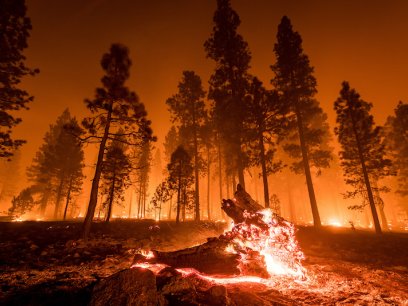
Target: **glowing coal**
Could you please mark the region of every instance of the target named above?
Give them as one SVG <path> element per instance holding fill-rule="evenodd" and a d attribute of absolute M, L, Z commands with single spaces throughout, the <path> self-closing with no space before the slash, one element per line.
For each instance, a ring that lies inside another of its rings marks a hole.
<path fill-rule="evenodd" d="M 234 221 L 230 229 L 226 231 L 219 238 L 209 238 L 207 243 L 194 247 L 173 252 L 144 251 L 135 256 L 133 267 L 140 267 L 149 269 L 156 273 L 161 269 L 169 266 L 186 276 L 195 276 L 201 279 L 220 284 L 226 284 L 248 282 L 274 285 L 278 282 L 282 283 L 293 282 L 302 282 L 306 280 L 306 271 L 301 262 L 305 258 L 299 247 L 295 235 L 295 229 L 294 225 L 275 214 L 269 209 L 264 209 L 258 204 L 242 189 L 238 189 L 233 200 L 223 200 L 222 208 Z"/>

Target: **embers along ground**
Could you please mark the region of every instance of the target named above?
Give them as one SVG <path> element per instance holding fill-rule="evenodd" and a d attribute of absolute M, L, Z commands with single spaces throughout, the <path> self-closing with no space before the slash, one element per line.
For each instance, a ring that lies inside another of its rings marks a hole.
<path fill-rule="evenodd" d="M 224 231 L 226 224 L 211 222 L 188 222 L 177 225 L 173 222 L 115 220 L 109 224 L 96 222 L 93 226 L 93 237 L 87 244 L 78 239 L 81 227 L 80 222 L 0 222 L 0 305 L 87 305 L 91 300 L 93 287 L 104 279 L 130 266 L 135 253 L 139 249 L 155 249 L 167 251 L 175 250 L 203 243 L 209 237 L 216 237 Z M 296 236 L 306 258 L 303 263 L 308 272 L 308 281 L 302 284 L 291 284 L 282 280 L 276 288 L 254 283 L 233 284 L 225 286 L 229 305 L 408 305 L 408 234 L 398 233 L 385 233 L 380 236 L 370 232 L 343 228 L 324 228 L 318 231 L 310 227 L 299 227 Z"/>

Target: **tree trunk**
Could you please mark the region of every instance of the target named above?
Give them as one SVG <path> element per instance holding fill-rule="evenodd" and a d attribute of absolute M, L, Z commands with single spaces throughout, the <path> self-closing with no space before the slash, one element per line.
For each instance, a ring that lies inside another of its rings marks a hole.
<path fill-rule="evenodd" d="M 171 220 L 172 206 L 172 202 L 173 196 L 171 196 L 169 202 L 168 218 L 168 220 Z"/>
<path fill-rule="evenodd" d="M 304 134 L 302 118 L 300 110 L 297 101 L 296 106 L 296 113 L 298 129 L 300 143 L 303 161 L 303 163 L 308 191 L 310 202 L 312 213 L 314 225 L 317 228 L 321 227 L 321 222 L 316 200 L 312 179 L 310 169 L 307 146 L 306 142 L 304 138 Z"/>
<path fill-rule="evenodd" d="M 208 220 L 211 220 L 210 203 L 210 175 L 211 173 L 210 168 L 211 164 L 210 159 L 210 151 L 208 145 L 207 147 L 207 212 Z"/>
<path fill-rule="evenodd" d="M 145 181 L 143 181 L 142 188 L 142 218 L 145 219 L 145 214 L 146 210 L 145 203 L 146 205 L 145 196 L 146 194 Z"/>
<path fill-rule="evenodd" d="M 186 187 L 184 187 L 183 190 L 182 194 L 183 198 L 182 205 L 182 219 L 184 223 L 186 219 Z"/>
<path fill-rule="evenodd" d="M 41 200 L 40 207 L 40 212 L 41 216 L 43 216 L 44 217 L 46 209 L 48 202 L 49 196 L 49 192 L 47 189 L 45 192 L 44 190 L 43 196 Z"/>
<path fill-rule="evenodd" d="M 142 182 L 140 182 L 139 185 L 138 199 L 137 216 L 138 219 L 141 219 L 142 213 Z"/>
<path fill-rule="evenodd" d="M 241 147 L 241 142 L 239 137 L 239 142 L 237 154 L 237 162 L 238 178 L 239 184 L 245 189 L 244 169 L 243 160 L 243 155 Z M 235 188 L 235 184 L 234 183 L 234 187 L 233 190 Z M 235 174 L 234 176 L 234 181 L 235 179 Z"/>
<path fill-rule="evenodd" d="M 87 213 L 83 224 L 82 235 L 83 239 L 88 240 L 92 222 L 94 216 L 95 210 L 97 204 L 99 183 L 102 171 L 102 166 L 104 155 L 106 143 L 109 135 L 109 131 L 111 122 L 112 110 L 112 105 L 113 101 L 111 101 L 106 119 L 106 123 L 103 136 L 100 143 L 97 161 L 95 169 L 94 177 L 92 183 L 90 198 Z"/>
<path fill-rule="evenodd" d="M 223 193 L 222 168 L 222 161 L 221 144 L 221 140 L 219 134 L 218 136 L 218 167 L 219 185 L 219 189 L 220 203 L 223 199 Z M 221 208 L 221 216 L 222 220 L 225 220 L 226 218 L 225 213 Z"/>
<path fill-rule="evenodd" d="M 268 181 L 266 165 L 265 154 L 264 142 L 262 133 L 261 133 L 259 138 L 260 156 L 261 165 L 264 191 L 264 199 L 265 207 L 268 208 L 270 207 L 269 198 L 269 192 Z"/>
<path fill-rule="evenodd" d="M 132 198 L 133 194 L 131 190 L 130 192 L 130 195 L 129 208 L 128 218 L 130 219 L 131 217 L 132 203 Z"/>
<path fill-rule="evenodd" d="M 54 211 L 54 219 L 57 219 L 58 217 L 59 212 L 60 208 L 60 204 L 62 196 L 62 191 L 64 183 L 64 179 L 63 177 L 64 175 L 62 174 L 60 179 L 60 183 L 58 187 L 57 192 L 56 201 Z"/>
<path fill-rule="evenodd" d="M 176 219 L 176 223 L 179 223 L 180 219 L 180 214 L 181 196 L 181 174 L 182 164 L 180 163 L 179 175 L 178 180 L 177 198 L 177 208 Z"/>
<path fill-rule="evenodd" d="M 199 221 L 200 219 L 200 214 L 199 193 L 199 173 L 198 152 L 198 141 L 196 117 L 195 110 L 195 106 L 193 102 L 192 106 L 193 110 L 192 114 L 193 118 L 193 124 L 194 146 L 194 161 L 195 183 L 195 221 Z"/>
<path fill-rule="evenodd" d="M 384 205 L 378 205 L 380 213 L 381 220 L 382 224 L 382 228 L 386 231 L 388 231 L 389 230 L 388 225 L 387 219 L 384 211 Z"/>
<path fill-rule="evenodd" d="M 382 229 L 386 231 L 388 231 L 389 230 L 388 223 L 384 210 L 384 203 L 381 197 L 380 198 L 380 193 L 378 189 L 377 181 L 375 180 L 374 179 L 375 195 L 377 199 L 377 206 L 379 210 L 380 214 Z"/>
<path fill-rule="evenodd" d="M 71 191 L 72 187 L 72 180 L 73 180 L 72 176 L 71 176 L 68 188 L 66 200 L 66 203 L 64 211 L 63 220 L 66 220 L 66 216 L 68 207 L 70 200 Z"/>
<path fill-rule="evenodd" d="M 109 198 L 108 209 L 106 218 L 105 222 L 109 222 L 111 217 L 112 211 L 113 202 L 114 198 L 114 188 L 116 180 L 115 175 L 114 173 L 112 184 L 110 189 Z"/>
<path fill-rule="evenodd" d="M 378 216 L 376 209 L 373 195 L 365 162 L 362 149 L 360 140 L 357 132 L 355 119 L 349 107 L 349 114 L 352 121 L 352 125 L 355 138 L 356 142 L 360 161 L 363 173 L 364 181 L 366 186 L 370 207 L 372 213 L 375 230 L 377 234 L 381 234 L 382 233 L 380 224 Z"/>
<path fill-rule="evenodd" d="M 226 174 L 226 189 L 227 197 L 230 198 L 231 198 L 230 193 L 230 188 L 229 175 Z"/>

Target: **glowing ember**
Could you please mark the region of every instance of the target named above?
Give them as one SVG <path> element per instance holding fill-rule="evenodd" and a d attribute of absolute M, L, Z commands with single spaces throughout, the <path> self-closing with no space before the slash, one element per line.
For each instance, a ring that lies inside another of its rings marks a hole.
<path fill-rule="evenodd" d="M 231 232 L 235 237 L 232 242 L 227 248 L 226 252 L 241 254 L 241 272 L 243 272 L 248 255 L 248 249 L 260 255 L 258 259 L 261 261 L 263 260 L 270 277 L 277 275 L 282 275 L 291 276 L 298 279 L 304 279 L 306 271 L 300 263 L 305 257 L 299 248 L 295 236 L 295 230 L 294 225 L 286 221 L 281 222 L 280 225 L 271 210 L 266 209 L 259 212 L 262 216 L 262 221 L 266 224 L 266 228 L 262 228 L 254 224 L 249 224 L 244 222 L 234 226 Z M 246 217 L 251 219 L 252 215 Z"/>
<path fill-rule="evenodd" d="M 154 258 L 154 256 L 153 252 L 149 250 L 149 251 L 142 250 L 141 252 L 141 256 L 142 254 L 146 259 L 150 259 Z"/>
<path fill-rule="evenodd" d="M 245 221 L 234 225 L 220 237 L 230 242 L 225 248 L 225 254 L 234 254 L 238 255 L 238 267 L 241 275 L 233 275 L 231 278 L 224 275 L 209 275 L 192 268 L 176 268 L 176 270 L 186 276 L 193 275 L 205 280 L 220 284 L 227 284 L 249 282 L 273 286 L 285 279 L 298 283 L 307 280 L 306 271 L 301 262 L 304 258 L 303 252 L 300 250 L 295 237 L 295 229 L 294 225 L 273 214 L 272 210 L 266 209 L 253 214 L 247 213 L 244 214 Z M 157 263 L 153 251 L 140 251 L 138 262 L 131 266 L 149 269 L 156 273 L 168 265 L 161 263 Z"/>

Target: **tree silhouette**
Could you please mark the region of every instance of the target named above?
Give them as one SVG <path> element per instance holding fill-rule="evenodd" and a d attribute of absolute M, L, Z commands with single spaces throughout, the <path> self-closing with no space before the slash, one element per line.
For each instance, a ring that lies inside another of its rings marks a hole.
<path fill-rule="evenodd" d="M 23 109 L 27 109 L 27 104 L 33 100 L 33 97 L 27 92 L 18 87 L 23 77 L 38 73 L 37 69 L 34 70 L 27 67 L 25 63 L 26 58 L 23 54 L 24 49 L 28 47 L 27 41 L 30 35 L 30 31 L 32 28 L 30 18 L 26 16 L 27 9 L 24 0 L 0 0 L 0 80 L 0 157 L 7 157 L 12 156 L 15 149 L 22 145 L 26 141 L 13 139 L 11 136 L 13 127 L 20 123 L 22 119 L 14 117 L 16 111 Z"/>
<path fill-rule="evenodd" d="M 146 202 L 149 183 L 149 176 L 151 168 L 152 152 L 152 145 L 150 141 L 146 141 L 142 146 L 136 149 L 135 156 L 134 161 L 135 159 L 136 168 L 134 172 L 135 173 L 136 189 L 138 207 L 137 208 L 137 218 L 144 218 L 146 213 Z"/>
<path fill-rule="evenodd" d="M 210 199 L 211 191 L 211 166 L 216 160 L 216 146 L 213 144 L 216 143 L 216 139 L 215 128 L 214 123 L 208 115 L 207 115 L 205 119 L 205 123 L 201 128 L 201 132 L 200 132 L 202 140 L 204 144 L 205 150 L 205 155 L 206 165 L 205 167 L 207 179 L 207 214 L 208 220 L 211 220 L 211 203 Z"/>
<path fill-rule="evenodd" d="M 178 133 L 175 127 L 176 126 L 171 126 L 171 127 L 165 137 L 164 143 L 163 146 L 164 146 L 165 160 L 166 164 L 169 164 L 171 160 L 171 156 L 172 154 L 180 144 Z M 171 219 L 171 215 L 173 207 L 172 206 L 173 194 L 171 194 L 170 197 L 169 202 L 168 219 Z M 164 170 L 166 176 L 168 177 L 168 170 L 166 166 L 165 172 Z"/>
<path fill-rule="evenodd" d="M 155 140 L 150 127 L 151 122 L 147 118 L 147 114 L 143 105 L 139 100 L 135 93 L 129 90 L 124 84 L 129 77 L 129 72 L 131 64 L 128 48 L 120 44 L 113 44 L 108 53 L 104 54 L 101 61 L 101 65 L 105 73 L 101 80 L 102 82 L 102 87 L 96 89 L 95 98 L 92 100 L 85 100 L 85 104 L 93 116 L 83 119 L 83 125 L 88 134 L 83 140 L 86 141 L 99 144 L 99 148 L 94 177 L 92 183 L 90 198 L 82 233 L 83 239 L 88 239 L 97 203 L 99 183 L 102 171 L 102 167 L 106 144 L 108 140 L 113 140 L 115 136 L 122 136 L 128 144 L 135 145 L 140 145 L 147 139 Z M 123 129 L 124 133 L 120 135 L 117 134 L 119 126 Z"/>
<path fill-rule="evenodd" d="M 27 170 L 27 174 L 32 184 L 30 191 L 41 198 L 35 202 L 39 202 L 41 215 L 45 213 L 46 207 L 50 199 L 54 196 L 54 218 L 58 218 L 60 214 L 61 201 L 65 196 L 66 200 L 64 214 L 66 217 L 66 210 L 70 200 L 74 194 L 79 192 L 82 187 L 83 174 L 82 174 L 84 155 L 81 141 L 70 132 L 75 131 L 79 132 L 80 128 L 75 117 L 72 117 L 67 108 L 57 119 L 55 124 L 50 125 L 50 129 L 46 134 L 44 138 L 44 143 L 36 154 L 32 164 Z M 70 126 L 70 131 L 66 130 L 64 126 Z"/>
<path fill-rule="evenodd" d="M 216 69 L 209 81 L 210 85 L 208 97 L 214 101 L 213 112 L 214 120 L 220 135 L 226 147 L 224 151 L 236 157 L 235 159 L 228 158 L 228 162 L 231 166 L 233 172 L 238 174 L 239 182 L 245 189 L 244 169 L 247 165 L 242 147 L 243 127 L 243 123 L 246 113 L 244 99 L 248 81 L 248 72 L 251 57 L 248 45 L 240 34 L 237 33 L 237 29 L 241 22 L 239 16 L 232 8 L 229 0 L 217 0 L 217 7 L 213 18 L 214 24 L 213 31 L 210 37 L 204 45 L 207 56 L 216 62 Z"/>
<path fill-rule="evenodd" d="M 131 166 L 129 158 L 126 153 L 127 147 L 120 138 L 122 137 L 118 137 L 111 141 L 107 148 L 102 167 L 102 182 L 101 187 L 102 191 L 101 193 L 105 196 L 103 205 L 106 210 L 106 216 L 105 221 L 109 223 L 112 213 L 112 208 L 114 203 L 121 204 L 124 200 L 124 193 L 127 187 L 131 184 L 130 180 Z M 120 134 L 123 134 L 123 131 L 119 131 Z"/>
<path fill-rule="evenodd" d="M 161 215 L 162 207 L 165 202 L 169 201 L 172 196 L 172 194 L 174 191 L 171 187 L 168 180 L 164 180 L 166 181 L 161 182 L 156 188 L 155 192 L 151 200 L 151 203 L 155 210 L 158 210 L 158 218 L 156 215 L 156 220 L 161 220 Z"/>
<path fill-rule="evenodd" d="M 184 71 L 182 80 L 178 86 L 178 93 L 167 100 L 166 102 L 172 115 L 172 121 L 179 124 L 179 134 L 182 135 L 182 141 L 185 148 L 190 151 L 194 159 L 195 198 L 195 219 L 196 221 L 200 220 L 199 185 L 200 162 L 201 156 L 200 148 L 202 144 L 200 132 L 205 122 L 206 116 L 207 116 L 203 99 L 205 96 L 205 91 L 203 90 L 200 77 L 192 71 Z"/>
<path fill-rule="evenodd" d="M 347 82 L 343 82 L 339 98 L 335 101 L 334 106 L 337 116 L 336 120 L 337 124 L 335 131 L 342 148 L 340 152 L 341 165 L 343 169 L 346 183 L 355 189 L 347 194 L 348 197 L 354 197 L 361 194 L 362 188 L 368 199 L 372 214 L 376 232 L 381 234 L 381 229 L 375 204 L 373 189 L 374 184 L 380 179 L 391 174 L 390 170 L 391 162 L 385 158 L 384 146 L 381 137 L 381 128 L 374 125 L 373 116 L 369 114 L 373 105 L 361 99 L 359 94 L 353 89 L 352 90 Z"/>
<path fill-rule="evenodd" d="M 274 91 L 267 91 L 255 76 L 251 81 L 247 96 L 247 105 L 248 113 L 246 121 L 247 125 L 246 129 L 246 141 L 249 145 L 248 154 L 252 165 L 261 167 L 264 191 L 264 199 L 265 207 L 270 207 L 270 200 L 268 182 L 268 175 L 279 171 L 283 166 L 282 161 L 276 160 L 275 154 L 278 141 L 283 134 L 286 123 L 284 113 L 285 106 Z"/>
<path fill-rule="evenodd" d="M 302 45 L 302 40 L 300 34 L 293 31 L 291 23 L 288 17 L 284 16 L 281 21 L 278 27 L 277 42 L 274 47 L 274 51 L 276 56 L 276 63 L 271 67 L 275 75 L 272 82 L 278 93 L 280 98 L 284 100 L 288 105 L 288 110 L 292 115 L 292 120 L 288 127 L 294 136 L 298 139 L 297 143 L 293 143 L 286 145 L 285 149 L 293 157 L 300 157 L 301 161 L 294 165 L 293 170 L 298 170 L 300 165 L 305 174 L 313 218 L 315 227 L 319 227 L 321 223 L 314 190 L 311 173 L 312 159 L 319 168 L 324 167 L 328 167 L 331 156 L 331 152 L 324 145 L 323 139 L 328 138 L 328 128 L 325 115 L 314 97 L 316 93 L 316 80 L 313 74 L 313 69 L 310 65 L 308 56 L 303 52 Z"/>
<path fill-rule="evenodd" d="M 394 170 L 397 174 L 398 186 L 397 192 L 404 197 L 408 196 L 408 104 L 400 101 L 394 111 L 395 115 L 388 117 L 385 127 L 385 138 L 388 151 L 389 150 L 393 165 Z"/>
<path fill-rule="evenodd" d="M 179 223 L 180 219 L 180 211 L 182 208 L 183 221 L 185 218 L 185 212 L 187 207 L 189 203 L 189 193 L 193 180 L 193 166 L 191 160 L 191 158 L 188 153 L 182 146 L 178 146 L 171 156 L 171 160 L 168 165 L 169 177 L 168 182 L 170 183 L 171 189 L 176 190 L 177 194 L 177 205 L 176 222 Z"/>
<path fill-rule="evenodd" d="M 15 218 L 17 218 L 23 215 L 28 211 L 29 211 L 35 206 L 35 202 L 33 198 L 33 192 L 32 188 L 29 187 L 24 189 L 16 196 L 11 200 L 12 206 L 9 208 L 8 213 L 9 215 Z"/>
<path fill-rule="evenodd" d="M 66 198 L 64 213 L 64 221 L 65 219 L 68 206 L 73 195 L 78 194 L 81 190 L 84 176 L 82 171 L 84 166 L 84 154 L 81 142 L 73 135 L 63 128 L 53 149 L 53 152 L 51 157 L 54 164 L 52 168 L 52 175 L 56 178 L 57 182 L 56 198 L 55 203 L 54 218 L 58 218 L 60 211 L 60 202 L 64 196 Z M 62 116 L 66 116 L 67 120 L 65 124 L 68 124 L 71 128 L 79 130 L 80 128 L 75 118 L 71 118 L 68 110 L 65 110 Z"/>

